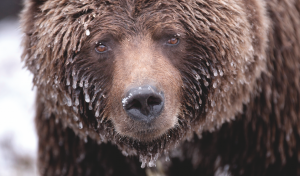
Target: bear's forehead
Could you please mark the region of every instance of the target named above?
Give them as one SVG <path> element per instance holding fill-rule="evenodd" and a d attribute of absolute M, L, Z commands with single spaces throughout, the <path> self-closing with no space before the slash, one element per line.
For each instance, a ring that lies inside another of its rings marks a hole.
<path fill-rule="evenodd" d="M 178 2 L 173 4 L 172 6 L 162 5 L 163 1 L 157 1 L 150 3 L 146 3 L 146 1 L 137 1 L 139 2 L 127 3 L 126 5 L 123 3 L 110 5 L 106 4 L 99 5 L 98 11 L 100 12 L 93 21 L 95 27 L 98 28 L 100 33 L 109 31 L 109 33 L 119 33 L 128 34 L 149 33 L 149 32 L 153 35 L 160 34 L 167 31 L 176 32 L 178 33 L 182 31 L 183 33 L 183 28 L 180 22 L 181 18 L 180 13 L 176 13 L 176 9 L 182 8 Z M 178 7 L 175 9 L 176 3 Z M 169 3 L 169 1 L 164 1 Z"/>

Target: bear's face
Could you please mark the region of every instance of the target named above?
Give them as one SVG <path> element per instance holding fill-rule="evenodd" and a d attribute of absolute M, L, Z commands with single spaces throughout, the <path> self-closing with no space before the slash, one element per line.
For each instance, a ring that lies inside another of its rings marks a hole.
<path fill-rule="evenodd" d="M 118 33 L 111 32 L 111 30 L 103 30 L 90 38 L 88 42 L 84 44 L 81 51 L 76 56 L 74 63 L 81 64 L 91 62 L 88 67 L 89 70 L 101 70 L 100 74 L 90 75 L 90 77 L 103 77 L 110 78 L 109 83 L 110 87 L 107 96 L 107 105 L 105 109 L 108 112 L 105 117 L 100 117 L 106 120 L 111 120 L 117 133 L 123 136 L 133 138 L 142 141 L 150 141 L 157 138 L 177 125 L 180 111 L 181 97 L 181 89 L 183 85 L 180 72 L 175 66 L 182 58 L 186 57 L 184 54 L 186 44 L 182 27 L 178 25 L 178 22 L 171 21 L 169 17 L 164 20 L 169 24 L 163 28 L 159 25 L 160 21 L 149 20 L 147 14 L 135 20 L 139 22 L 126 24 L 134 28 L 139 29 L 134 32 L 130 30 L 126 30 L 123 25 L 113 26 L 118 29 Z M 144 26 L 151 28 L 146 31 Z M 103 18 L 98 23 L 102 23 Z M 161 14 L 153 14 L 159 16 Z M 119 19 L 111 19 L 114 21 Z"/>
<path fill-rule="evenodd" d="M 45 114 L 53 114 L 80 135 L 90 137 L 101 142 L 110 141 L 129 153 L 133 154 L 150 152 L 159 153 L 181 141 L 191 137 L 194 132 L 201 136 L 202 130 L 213 130 L 232 118 L 242 110 L 243 103 L 247 103 L 250 95 L 254 88 L 254 82 L 264 68 L 264 49 L 266 41 L 265 36 L 267 31 L 261 23 L 253 31 L 242 5 L 233 0 L 225 1 L 189 1 L 185 2 L 173 1 L 104 1 L 71 1 L 63 4 L 58 1 L 44 1 L 36 10 L 34 25 L 29 31 L 30 35 L 25 37 L 27 49 L 24 53 L 27 67 L 35 74 L 34 81 L 38 88 L 46 107 Z"/>

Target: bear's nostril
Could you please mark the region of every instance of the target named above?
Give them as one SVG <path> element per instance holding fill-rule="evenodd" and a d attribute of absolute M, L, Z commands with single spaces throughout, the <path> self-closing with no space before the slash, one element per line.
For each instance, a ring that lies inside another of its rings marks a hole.
<path fill-rule="evenodd" d="M 141 103 L 137 100 L 135 99 L 133 99 L 133 100 L 129 102 L 126 106 L 126 109 L 141 109 L 142 107 Z"/>
<path fill-rule="evenodd" d="M 147 101 L 147 104 L 150 106 L 159 105 L 160 104 L 162 100 L 160 98 L 152 96 L 150 96 Z"/>
<path fill-rule="evenodd" d="M 124 108 L 125 112 L 126 111 L 130 118 L 134 120 L 139 121 L 149 122 L 155 118 L 159 116 L 164 106 L 164 98 L 162 93 L 158 93 L 154 87 L 148 86 L 142 86 L 144 87 L 134 88 L 132 89 L 127 92 L 127 97 L 122 100 Z"/>

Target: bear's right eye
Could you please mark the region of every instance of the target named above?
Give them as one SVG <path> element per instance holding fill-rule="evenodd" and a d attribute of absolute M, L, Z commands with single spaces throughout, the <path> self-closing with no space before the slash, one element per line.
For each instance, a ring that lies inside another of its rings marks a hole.
<path fill-rule="evenodd" d="M 108 47 L 105 45 L 100 43 L 96 48 L 95 47 L 96 52 L 100 53 L 104 53 L 108 51 Z"/>

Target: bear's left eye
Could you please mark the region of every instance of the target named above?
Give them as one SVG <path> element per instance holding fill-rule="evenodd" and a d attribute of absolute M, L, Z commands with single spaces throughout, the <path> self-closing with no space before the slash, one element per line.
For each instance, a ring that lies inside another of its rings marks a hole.
<path fill-rule="evenodd" d="M 95 47 L 96 52 L 100 53 L 104 53 L 108 51 L 108 47 L 105 45 L 100 43 L 96 48 Z"/>
<path fill-rule="evenodd" d="M 170 39 L 167 41 L 167 44 L 171 45 L 175 45 L 179 43 L 179 39 L 174 37 Z"/>

